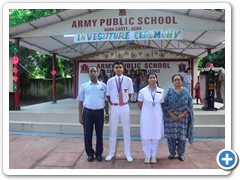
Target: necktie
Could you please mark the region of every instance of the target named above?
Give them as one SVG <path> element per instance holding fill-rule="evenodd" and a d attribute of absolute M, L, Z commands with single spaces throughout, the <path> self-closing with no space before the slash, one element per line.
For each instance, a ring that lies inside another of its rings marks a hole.
<path fill-rule="evenodd" d="M 123 98 L 122 89 L 121 85 L 120 78 L 118 78 L 118 87 L 120 87 L 119 98 L 119 105 L 122 106 L 123 104 Z"/>

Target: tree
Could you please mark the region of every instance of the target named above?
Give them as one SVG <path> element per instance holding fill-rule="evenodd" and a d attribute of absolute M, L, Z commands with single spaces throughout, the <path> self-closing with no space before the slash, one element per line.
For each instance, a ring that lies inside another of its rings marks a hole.
<path fill-rule="evenodd" d="M 41 78 L 52 78 L 52 75 L 50 74 L 52 67 L 52 57 L 44 54 L 24 47 L 20 47 L 18 51 L 19 51 L 20 61 L 20 77 L 21 81 L 20 82 L 20 86 L 26 84 L 28 84 L 29 80 L 30 79 L 43 77 Z M 30 21 L 38 19 L 42 17 L 57 13 L 64 11 L 65 10 L 57 9 L 11 9 L 9 12 L 9 19 L 10 27 L 16 26 Z M 60 77 L 73 76 L 73 63 L 68 61 L 64 61 L 58 57 L 56 65 L 57 77 Z M 10 43 L 10 48 L 15 45 L 11 41 Z M 10 51 L 10 53 L 13 57 L 13 52 Z"/>
<path fill-rule="evenodd" d="M 217 67 L 221 67 L 225 66 L 225 49 L 226 48 L 222 49 L 212 54 L 212 58 L 213 56 L 212 60 L 209 61 L 214 62 L 213 63 L 216 68 Z M 205 65 L 209 60 L 208 57 L 205 57 L 198 60 L 198 67 L 201 68 L 205 67 Z"/>
<path fill-rule="evenodd" d="M 63 11 L 65 10 L 59 9 L 11 9 L 9 12 L 9 21 L 10 27 L 16 26 L 34 20 L 38 19 L 42 17 L 58 13 Z"/>

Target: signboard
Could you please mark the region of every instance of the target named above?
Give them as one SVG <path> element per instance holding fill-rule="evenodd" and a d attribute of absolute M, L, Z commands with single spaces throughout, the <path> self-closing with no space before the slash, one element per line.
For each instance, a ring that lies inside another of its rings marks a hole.
<path fill-rule="evenodd" d="M 182 68 L 187 68 L 188 66 L 188 61 L 186 60 L 177 61 L 169 60 L 163 61 L 143 61 L 127 62 L 123 62 L 124 68 L 128 71 L 128 75 L 132 69 L 137 70 L 141 69 L 145 69 L 147 73 L 156 73 L 158 77 L 158 80 L 160 87 L 167 91 L 169 87 L 172 87 L 172 83 L 171 78 L 173 75 L 178 73 L 181 74 L 185 69 Z M 96 62 L 83 62 L 79 63 L 79 77 L 78 84 L 79 88 L 83 83 L 89 81 L 88 73 L 82 70 L 81 68 L 87 68 L 90 66 L 95 66 L 99 69 L 97 70 L 100 71 L 100 69 L 104 69 L 109 78 L 109 76 L 112 71 L 114 62 L 108 61 L 102 62 L 98 62 L 94 61 Z"/>
<path fill-rule="evenodd" d="M 70 35 L 71 37 L 80 33 L 98 32 L 114 32 L 137 31 L 168 30 L 184 30 L 184 32 L 195 31 L 218 31 L 225 32 L 225 23 L 182 15 L 171 12 L 166 12 L 166 10 L 156 9 L 101 9 L 103 10 L 98 9 L 98 10 L 84 15 L 80 15 L 70 19 L 41 28 L 21 34 L 17 35 L 17 37 L 36 37 L 45 36 Z M 81 11 L 85 9 L 79 9 Z"/>
<path fill-rule="evenodd" d="M 74 35 L 74 41 L 75 43 L 82 42 L 86 42 L 105 41 L 119 41 L 138 40 L 179 40 L 183 39 L 183 31 L 181 30 L 153 30 L 149 31 L 121 31 L 99 32 L 81 33 Z"/>

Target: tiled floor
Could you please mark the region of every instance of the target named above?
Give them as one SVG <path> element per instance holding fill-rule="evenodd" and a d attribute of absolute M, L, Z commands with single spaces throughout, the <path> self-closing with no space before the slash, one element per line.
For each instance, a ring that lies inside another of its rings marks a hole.
<path fill-rule="evenodd" d="M 186 148 L 185 161 L 182 162 L 177 159 L 171 161 L 167 159 L 168 151 L 166 140 L 162 140 L 160 141 L 157 159 L 157 164 L 144 164 L 144 154 L 142 150 L 141 141 L 135 140 L 131 142 L 131 154 L 134 159 L 134 163 L 127 163 L 124 154 L 124 145 L 123 140 L 118 140 L 115 157 L 111 162 L 106 162 L 104 159 L 101 163 L 95 160 L 92 162 L 87 162 L 87 156 L 84 150 L 83 138 L 73 137 L 75 138 L 63 137 L 54 137 L 30 135 L 10 135 L 9 150 L 9 169 L 220 169 L 216 162 L 217 153 L 224 148 L 225 143 L 223 139 L 215 140 L 208 139 L 200 140 L 196 140 L 191 146 L 188 142 Z M 108 140 L 104 138 L 104 150 L 103 157 L 106 157 L 108 153 Z M 93 143 L 95 143 L 95 139 L 93 139 Z"/>

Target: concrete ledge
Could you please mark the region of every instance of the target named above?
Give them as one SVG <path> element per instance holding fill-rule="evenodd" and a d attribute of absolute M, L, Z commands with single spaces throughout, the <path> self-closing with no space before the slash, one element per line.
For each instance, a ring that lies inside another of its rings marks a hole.
<path fill-rule="evenodd" d="M 16 121 L 18 122 L 11 121 L 9 126 L 10 130 L 10 131 L 31 132 L 42 132 L 53 133 L 74 134 L 83 134 L 83 127 L 78 123 L 56 123 L 50 122 L 51 123 L 40 122 L 27 122 L 29 121 L 21 122 Z M 225 136 L 225 125 L 215 124 L 197 124 L 199 125 L 195 125 L 194 130 L 195 137 L 202 138 L 202 137 L 211 138 L 224 138 Z M 140 136 L 140 125 L 138 124 L 131 124 L 131 136 Z M 109 135 L 109 124 L 107 124 L 106 126 L 105 124 L 103 131 L 103 135 Z M 122 131 L 122 127 L 120 123 L 119 125 L 118 130 L 118 136 L 122 136 L 123 135 Z"/>
<path fill-rule="evenodd" d="M 73 99 L 66 99 L 60 100 L 57 104 L 45 103 L 22 107 L 20 111 L 9 111 L 9 131 L 30 132 L 42 132 L 70 134 L 83 134 L 83 128 L 79 123 L 77 106 L 78 108 L 78 102 Z M 225 110 L 211 111 L 201 111 L 201 105 L 194 104 L 195 128 L 194 126 L 195 133 L 195 137 L 208 137 L 219 138 L 225 137 Z M 140 111 L 138 108 L 136 103 L 130 103 L 131 132 L 131 136 L 140 136 Z M 103 134 L 106 136 L 109 135 L 109 124 L 104 126 L 104 130 Z M 120 123 L 118 130 L 118 136 L 122 136 L 122 128 Z M 220 104 L 216 103 L 217 108 L 223 106 Z"/>

